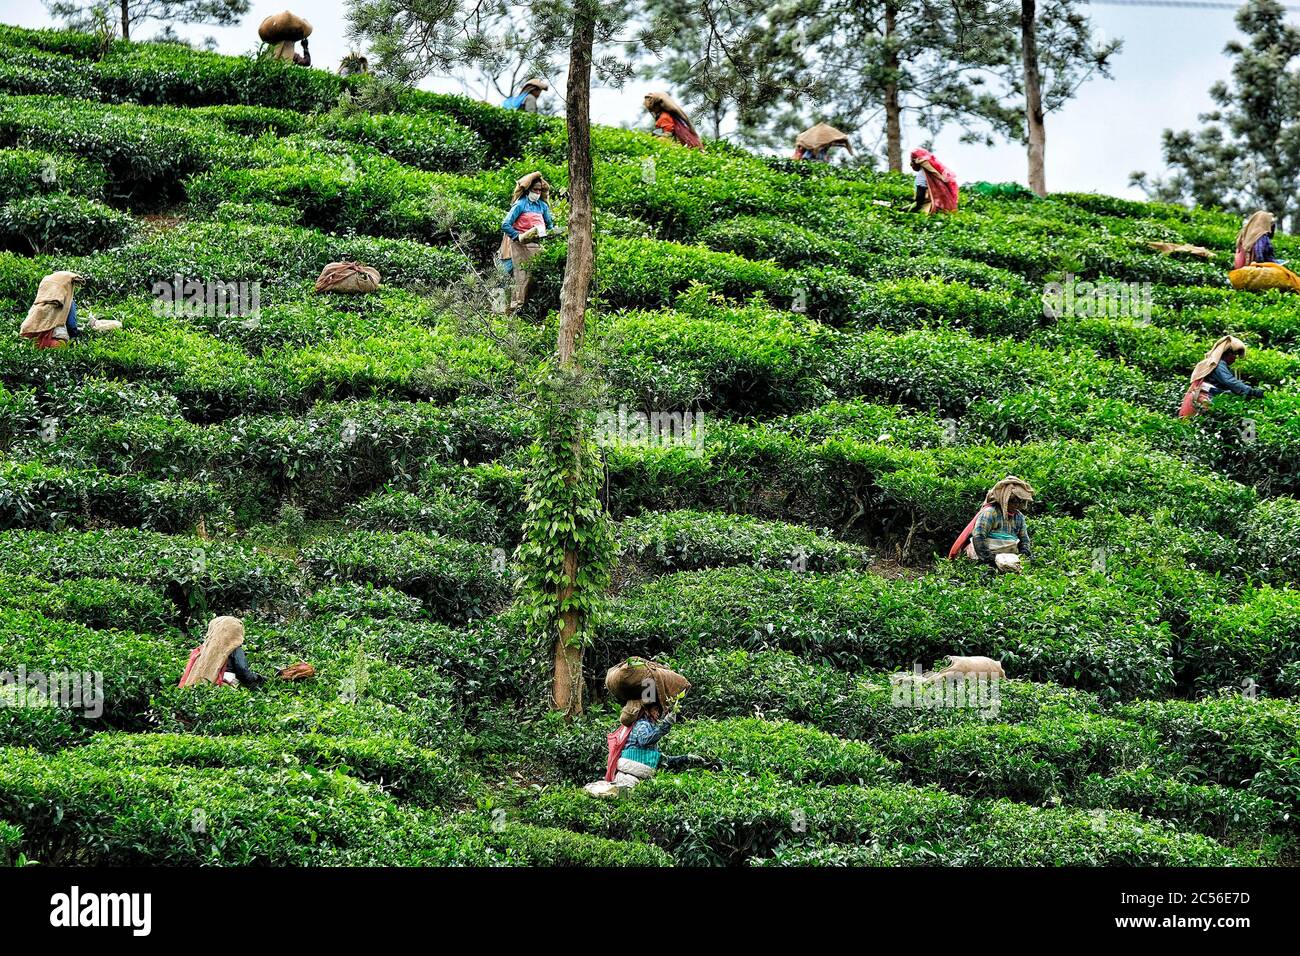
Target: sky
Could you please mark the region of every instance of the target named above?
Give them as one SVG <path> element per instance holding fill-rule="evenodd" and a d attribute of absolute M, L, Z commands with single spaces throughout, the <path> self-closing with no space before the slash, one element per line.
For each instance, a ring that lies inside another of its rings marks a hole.
<path fill-rule="evenodd" d="M 1228 78 L 1231 62 L 1222 54 L 1225 43 L 1237 34 L 1232 10 L 1147 8 L 1092 5 L 1091 17 L 1095 33 L 1102 39 L 1122 38 L 1124 45 L 1114 64 L 1113 79 L 1093 79 L 1083 86 L 1075 99 L 1047 118 L 1046 178 L 1051 191 L 1092 191 L 1141 199 L 1141 193 L 1128 185 L 1129 174 L 1137 169 L 1158 174 L 1165 171 L 1160 145 L 1162 130 L 1197 128 L 1199 115 L 1212 107 L 1207 91 L 1214 81 Z M 934 143 L 934 152 L 964 181 L 1027 181 L 1025 152 L 1022 144 L 1005 143 L 992 147 L 960 143 L 957 129 L 943 132 Z M 311 49 L 315 65 L 333 70 L 347 50 L 345 0 L 291 0 L 293 11 L 313 23 Z M 259 46 L 256 29 L 263 18 L 284 9 L 286 0 L 254 0 L 250 13 L 238 27 L 177 26 L 177 33 L 196 41 L 213 36 L 221 53 L 241 54 Z M 647 124 L 640 102 L 644 93 L 660 83 L 635 79 L 622 90 L 593 89 L 593 119 L 613 125 Z M 39 0 L 0 0 L 0 22 L 32 27 L 55 25 Z M 455 79 L 438 79 L 422 85 L 449 93 L 463 91 Z M 151 37 L 162 25 L 150 23 L 141 28 L 139 39 Z M 879 129 L 861 131 L 868 144 L 877 141 Z M 905 148 L 920 144 L 905 132 Z"/>

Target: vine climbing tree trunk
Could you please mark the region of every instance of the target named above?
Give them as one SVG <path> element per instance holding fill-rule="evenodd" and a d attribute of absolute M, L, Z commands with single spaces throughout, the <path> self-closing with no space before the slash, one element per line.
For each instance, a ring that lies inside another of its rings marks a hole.
<path fill-rule="evenodd" d="M 1047 192 L 1045 181 L 1045 131 L 1041 92 L 1041 81 L 1037 43 L 1036 0 L 1021 0 L 1021 15 L 1020 19 L 1028 142 L 1028 176 L 1030 189 L 1038 196 L 1046 196 Z"/>
<path fill-rule="evenodd" d="M 590 134 L 590 88 L 596 12 L 588 0 L 578 0 L 570 49 L 566 110 L 568 145 L 569 214 L 566 264 L 560 298 L 558 360 L 561 375 L 578 375 L 577 356 L 584 330 L 587 302 L 594 272 L 593 202 L 592 191 L 593 165 Z M 581 571 L 581 557 L 574 545 L 565 550 L 558 596 L 560 612 L 559 630 L 554 649 L 554 673 L 552 691 L 554 709 L 572 715 L 583 711 L 583 610 L 571 604 Z M 586 437 L 580 407 L 573 406 L 570 435 L 573 446 L 567 460 L 572 462 L 572 471 L 563 478 L 567 486 L 580 483 Z"/>

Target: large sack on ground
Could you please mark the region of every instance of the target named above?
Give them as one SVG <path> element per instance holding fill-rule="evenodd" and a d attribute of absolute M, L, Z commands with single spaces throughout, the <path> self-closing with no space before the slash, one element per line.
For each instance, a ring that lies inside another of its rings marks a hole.
<path fill-rule="evenodd" d="M 379 288 L 381 276 L 377 270 L 362 263 L 350 262 L 331 262 L 323 269 L 315 284 L 315 292 L 364 293 L 374 292 Z"/>
<path fill-rule="evenodd" d="M 311 35 L 313 28 L 309 22 L 287 10 L 265 18 L 259 26 L 259 37 L 268 44 L 275 44 L 287 41 L 297 42 Z"/>
<path fill-rule="evenodd" d="M 1289 269 L 1277 263 L 1257 263 L 1230 271 L 1227 276 L 1233 287 L 1240 291 L 1262 292 L 1271 289 L 1279 289 L 1300 293 L 1300 277 Z"/>
<path fill-rule="evenodd" d="M 1176 243 L 1151 241 L 1147 243 L 1148 247 L 1163 254 L 1171 256 L 1186 254 L 1207 260 L 1213 259 L 1213 252 L 1207 248 L 1200 246 L 1184 243 Z"/>
<path fill-rule="evenodd" d="M 645 702 L 666 702 L 686 692 L 691 686 L 690 682 L 682 675 L 656 662 L 642 658 L 634 657 L 609 669 L 606 676 L 606 689 L 619 701 L 645 700 L 646 691 L 653 687 L 653 699 Z"/>

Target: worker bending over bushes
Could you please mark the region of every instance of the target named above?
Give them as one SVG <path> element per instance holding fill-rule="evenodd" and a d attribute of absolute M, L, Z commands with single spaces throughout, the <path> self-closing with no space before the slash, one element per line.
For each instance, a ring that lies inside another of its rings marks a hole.
<path fill-rule="evenodd" d="M 244 627 L 240 619 L 229 616 L 218 616 L 210 622 L 204 642 L 191 651 L 188 663 L 178 685 L 183 688 L 201 683 L 242 686 L 252 689 L 259 687 L 266 680 L 251 669 L 244 651 Z"/>
<path fill-rule="evenodd" d="M 588 795 L 599 797 L 614 796 L 654 776 L 660 767 L 671 770 L 708 765 L 708 761 L 696 755 L 668 756 L 659 751 L 659 743 L 677 721 L 676 705 L 691 686 L 685 677 L 656 662 L 634 657 L 609 669 L 606 676 L 606 686 L 614 698 L 625 702 L 620 713 L 620 727 L 607 735 L 608 759 L 605 778 L 585 786 Z"/>
<path fill-rule="evenodd" d="M 829 151 L 835 147 L 842 147 L 853 153 L 852 147 L 847 134 L 825 123 L 820 123 L 800 133 L 795 142 L 793 160 L 824 162 L 829 162 Z"/>
<path fill-rule="evenodd" d="M 524 305 L 530 286 L 530 277 L 525 265 L 541 248 L 540 239 L 555 227 L 548 201 L 551 188 L 539 170 L 521 178 L 517 181 L 511 200 L 512 204 L 502 223 L 503 236 L 498 255 L 507 274 L 513 273 L 514 279 L 510 310 L 516 310 Z"/>
<path fill-rule="evenodd" d="M 1275 216 L 1264 210 L 1257 210 L 1245 220 L 1236 240 L 1234 260 L 1234 270 L 1258 263 L 1277 262 L 1272 245 L 1272 238 L 1276 230 Z"/>
<path fill-rule="evenodd" d="M 1262 292 L 1271 289 L 1300 292 L 1300 277 L 1276 257 L 1272 243 L 1276 228 L 1275 216 L 1264 210 L 1257 210 L 1244 221 L 1236 241 L 1233 269 L 1227 274 L 1230 282 L 1236 290 Z"/>
<path fill-rule="evenodd" d="M 520 92 L 508 98 L 502 102 L 502 107 L 506 109 L 537 113 L 541 94 L 550 88 L 547 80 L 543 78 L 532 78 L 525 81 L 521 87 Z"/>
<path fill-rule="evenodd" d="M 271 45 L 271 56 L 276 59 L 292 63 L 299 66 L 310 67 L 311 61 L 308 38 L 313 31 L 312 24 L 287 10 L 282 12 L 265 18 L 259 26 L 259 37 L 265 42 Z M 301 42 L 302 53 L 298 54 L 295 48 L 296 42 Z"/>
<path fill-rule="evenodd" d="M 620 717 L 620 724 L 629 728 L 615 768 L 613 784 L 619 787 L 631 787 L 654 776 L 659 768 L 674 770 L 704 763 L 703 758 L 693 755 L 670 756 L 660 752 L 659 741 L 673 728 L 678 716 L 676 709 L 665 712 L 662 704 L 632 701 L 624 705 Z"/>
<path fill-rule="evenodd" d="M 83 335 L 88 331 L 109 331 L 121 328 L 121 322 L 114 320 L 100 320 L 88 315 L 79 323 L 75 297 L 76 288 L 85 278 L 76 272 L 61 271 L 45 276 L 40 283 L 34 302 L 20 328 L 20 336 L 34 340 L 36 348 L 56 348 L 68 345 L 70 341 Z"/>
<path fill-rule="evenodd" d="M 921 148 L 912 149 L 910 164 L 916 175 L 916 190 L 914 203 L 909 211 L 930 214 L 957 210 L 959 190 L 955 175 L 948 169 L 930 152 Z"/>
<path fill-rule="evenodd" d="M 1244 342 L 1232 336 L 1222 336 L 1192 371 L 1189 387 L 1183 399 L 1179 414 L 1183 418 L 1192 417 L 1209 408 L 1211 404 L 1219 395 L 1228 392 L 1250 398 L 1261 398 L 1264 393 L 1261 388 L 1249 386 L 1232 374 L 1231 367 L 1247 351 Z"/>
<path fill-rule="evenodd" d="M 671 138 L 691 149 L 702 149 L 702 142 L 683 108 L 667 93 L 655 92 L 646 95 L 643 101 L 645 108 L 655 118 L 654 135 L 665 138 Z"/>
<path fill-rule="evenodd" d="M 1032 549 L 1023 510 L 1033 499 L 1034 491 L 1028 483 L 1014 476 L 1007 476 L 992 487 L 986 496 L 984 505 L 955 541 L 949 553 L 951 559 L 962 553 L 971 560 L 977 560 L 1002 572 L 1020 572 L 1023 561 L 1032 557 Z"/>

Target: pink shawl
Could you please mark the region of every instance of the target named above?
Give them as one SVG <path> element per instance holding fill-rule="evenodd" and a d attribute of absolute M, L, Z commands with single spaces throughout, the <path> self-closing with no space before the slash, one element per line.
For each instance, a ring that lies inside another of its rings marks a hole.
<path fill-rule="evenodd" d="M 911 159 L 924 168 L 931 204 L 931 213 L 942 211 L 953 211 L 957 210 L 959 190 L 955 175 L 949 170 L 930 152 L 920 147 L 911 151 Z"/>

